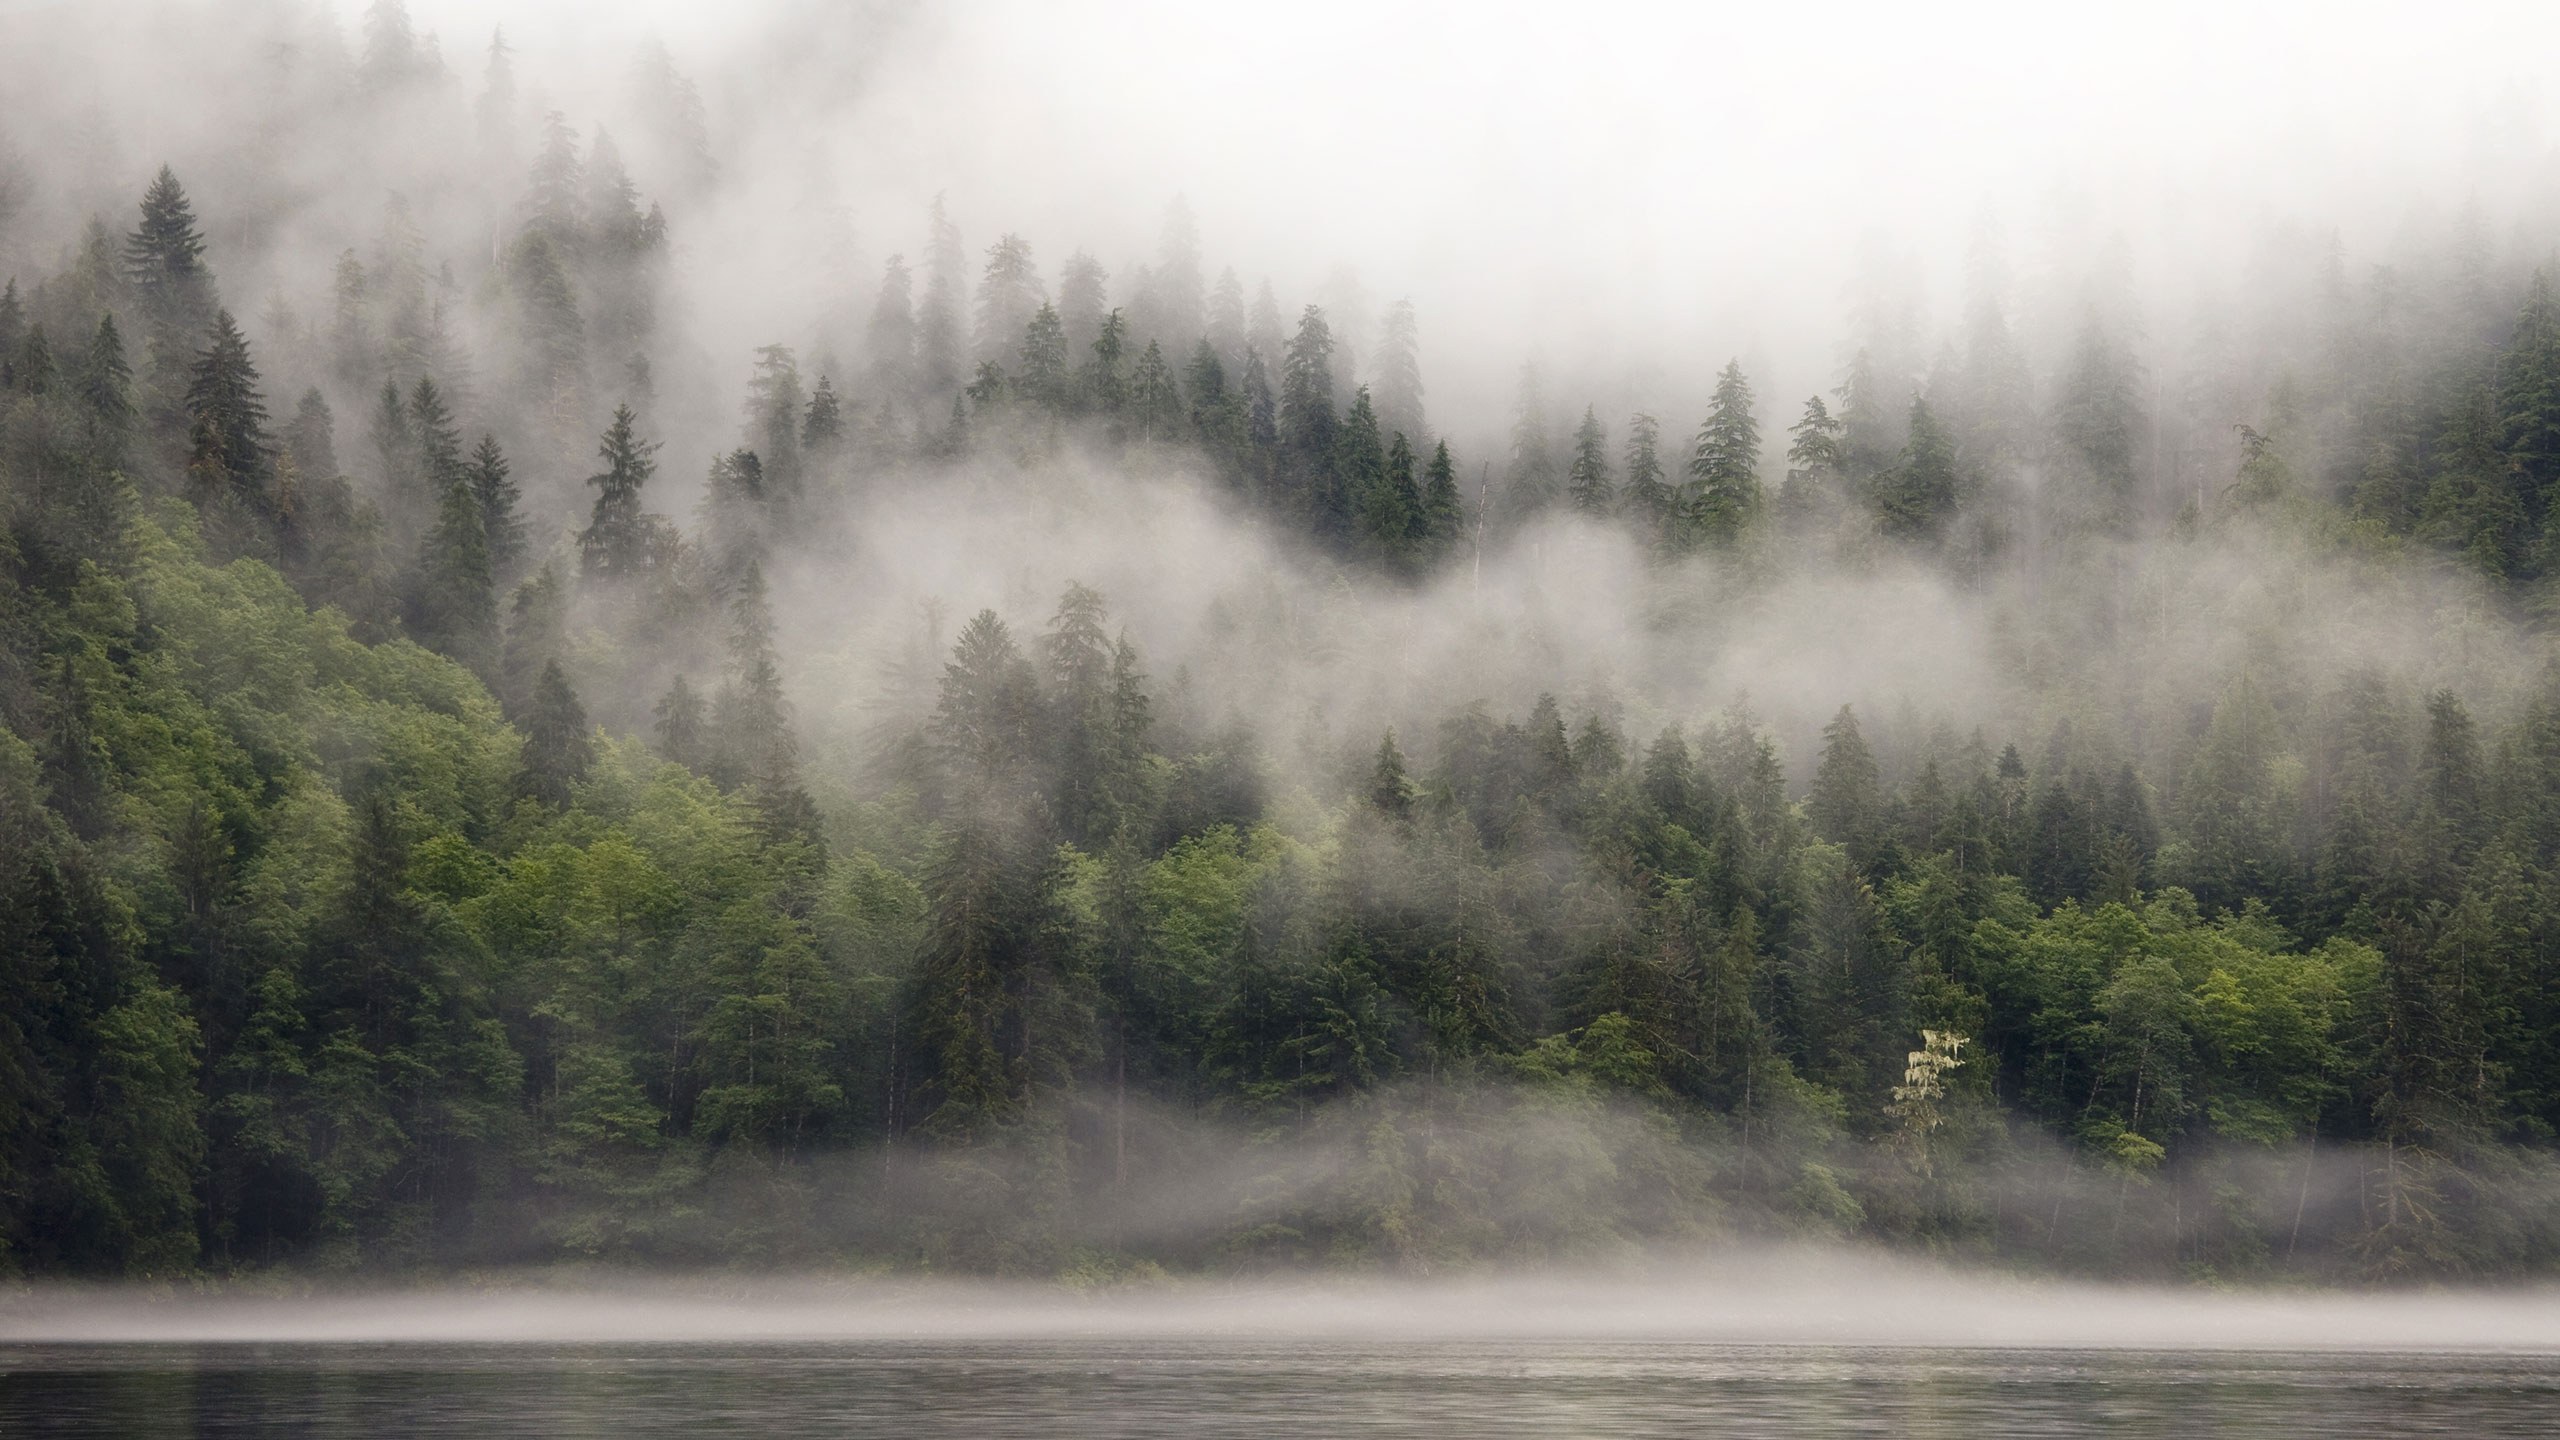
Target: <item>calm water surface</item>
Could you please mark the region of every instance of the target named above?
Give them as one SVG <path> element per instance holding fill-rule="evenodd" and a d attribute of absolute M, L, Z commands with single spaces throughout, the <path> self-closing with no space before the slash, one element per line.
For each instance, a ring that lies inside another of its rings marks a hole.
<path fill-rule="evenodd" d="M 890 1435 L 903 1437 L 1076 1436 L 2035 1436 L 2085 1434 L 2246 1437 L 2369 1435 L 2549 1436 L 2560 1432 L 2560 1357 L 1851 1349 L 1636 1343 L 1321 1343 L 1236 1340 L 1177 1342 L 1105 1341 L 787 1345 L 50 1345 L 0 1347 L 0 1435 L 179 1437 Z"/>

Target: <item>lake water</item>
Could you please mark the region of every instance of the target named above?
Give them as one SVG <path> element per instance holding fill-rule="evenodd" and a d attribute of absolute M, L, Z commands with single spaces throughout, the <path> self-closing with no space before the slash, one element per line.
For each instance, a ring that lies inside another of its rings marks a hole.
<path fill-rule="evenodd" d="M 2549 1436 L 2560 1432 L 2560 1355 L 1878 1347 L 1527 1339 L 1305 1341 L 1262 1337 L 1067 1337 L 976 1341 L 942 1339 L 797 1342 L 0 1343 L 0 1436 L 403 1437 L 894 1436 L 920 1440 L 1025 1436 L 1870 1436 L 1927 1437 L 2056 1436 Z"/>

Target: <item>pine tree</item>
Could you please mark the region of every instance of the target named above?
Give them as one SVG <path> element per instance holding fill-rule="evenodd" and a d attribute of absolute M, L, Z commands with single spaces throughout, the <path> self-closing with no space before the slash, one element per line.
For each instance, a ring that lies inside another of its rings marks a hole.
<path fill-rule="evenodd" d="M 2140 370 L 2132 356 L 2115 342 L 2093 315 L 2083 325 L 2070 367 L 2062 381 L 2052 420 L 2059 474 L 2047 490 L 2060 512 L 2056 520 L 2064 528 L 2088 528 L 2104 534 L 2124 534 L 2133 522 L 2137 503 L 2137 443 L 2141 427 L 2136 388 Z"/>
<path fill-rule="evenodd" d="M 806 399 L 794 352 L 787 346 L 771 344 L 758 347 L 748 390 L 748 440 L 759 457 L 777 503 L 787 511 L 800 489 L 799 433 Z"/>
<path fill-rule="evenodd" d="M 578 154 L 578 138 L 563 113 L 555 110 L 544 114 L 542 146 L 528 173 L 528 190 L 523 202 L 527 235 L 539 235 L 560 253 L 577 254 L 585 240 L 585 170 Z"/>
<path fill-rule="evenodd" d="M 566 810 L 572 801 L 573 786 L 586 777 L 594 759 L 594 742 L 585 710 L 556 659 L 546 664 L 536 685 L 524 721 L 525 739 L 514 787 L 517 795 L 551 810 Z"/>
<path fill-rule="evenodd" d="M 1731 547 L 1752 523 L 1760 508 L 1759 431 L 1753 411 L 1754 399 L 1737 361 L 1730 362 L 1719 375 L 1709 415 L 1702 426 L 1689 465 L 1689 485 L 1684 498 L 1684 526 L 1697 541 L 1714 548 Z"/>
<path fill-rule="evenodd" d="M 2511 465 L 2516 496 L 2529 516 L 2544 528 L 2544 557 L 2560 551 L 2549 519 L 2560 482 L 2560 304 L 2549 269 L 2538 268 L 2497 371 L 2497 431 Z M 2560 571 L 2546 559 L 2545 571 Z"/>
<path fill-rule="evenodd" d="M 1570 502 L 1577 513 L 1596 519 L 1615 513 L 1617 499 L 1606 455 L 1606 435 L 1593 407 L 1587 406 L 1585 416 L 1576 432 L 1574 457 L 1568 471 Z"/>
<path fill-rule="evenodd" d="M 416 535 L 428 516 L 440 514 L 456 484 L 467 480 L 461 433 L 433 379 L 421 375 L 408 396 L 408 432 L 416 471 L 407 477 L 414 490 L 389 496 L 396 530 Z"/>
<path fill-rule="evenodd" d="M 1368 529 L 1392 564 L 1409 570 L 1415 557 L 1428 540 L 1428 522 L 1423 494 L 1417 486 L 1415 473 L 1416 459 L 1407 437 L 1399 431 L 1390 439 L 1382 484 L 1368 515 Z"/>
<path fill-rule="evenodd" d="M 578 536 L 583 569 L 588 577 L 609 581 L 626 581 L 650 569 L 651 528 L 642 506 L 641 491 L 653 474 L 659 442 L 642 442 L 636 435 L 636 418 L 627 406 L 619 406 L 598 447 L 606 469 L 588 479 L 598 490 L 588 527 Z"/>
<path fill-rule="evenodd" d="M 122 467 L 134 417 L 130 396 L 131 374 L 119 329 L 111 313 L 102 316 L 79 365 L 74 387 L 83 409 L 91 455 L 100 468 L 113 471 Z"/>
<path fill-rule="evenodd" d="M 539 230 L 526 236 L 514 249 L 509 267 L 509 285 L 516 298 L 524 396 L 553 435 L 566 436 L 584 424 L 586 335 L 574 288 L 564 258 L 564 248 L 549 232 Z"/>

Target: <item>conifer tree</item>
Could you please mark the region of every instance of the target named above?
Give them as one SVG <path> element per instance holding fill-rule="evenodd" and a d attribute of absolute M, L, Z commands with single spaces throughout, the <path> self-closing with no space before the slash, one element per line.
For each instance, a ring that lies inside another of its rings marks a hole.
<path fill-rule="evenodd" d="M 1322 309 L 1309 304 L 1302 313 L 1299 327 L 1285 354 L 1278 417 L 1282 480 L 1292 497 L 1300 520 L 1321 537 L 1339 539 L 1348 518 L 1334 471 L 1337 419 L 1334 408 L 1332 362 L 1334 343 Z"/>
<path fill-rule="evenodd" d="M 498 638 L 492 566 L 482 507 L 467 474 L 457 473 L 446 484 L 436 523 L 422 542 L 418 564 L 418 588 L 411 605 L 412 627 L 421 642 L 488 676 L 495 671 Z"/>
<path fill-rule="evenodd" d="M 912 277 L 901 255 L 890 256 L 865 331 L 865 345 L 875 393 L 912 398 L 918 377 L 917 364 L 918 323 L 912 293 Z"/>
<path fill-rule="evenodd" d="M 1030 403 L 1055 409 L 1063 408 L 1068 398 L 1067 342 L 1059 314 L 1053 306 L 1043 302 L 1021 332 L 1018 367 L 1012 379 L 1017 392 Z"/>
<path fill-rule="evenodd" d="M 130 395 L 131 373 L 113 313 L 102 315 L 81 360 L 74 386 L 84 412 L 90 452 L 100 469 L 121 469 L 134 417 Z"/>
<path fill-rule="evenodd" d="M 1375 758 L 1365 796 L 1372 807 L 1391 818 L 1402 819 L 1410 816 L 1413 803 L 1413 787 L 1408 777 L 1404 758 L 1397 744 L 1393 730 L 1389 729 L 1383 736 Z"/>
<path fill-rule="evenodd" d="M 1457 542 L 1463 522 L 1463 504 L 1459 494 L 1454 464 L 1446 440 L 1436 443 L 1427 471 L 1421 502 L 1421 524 L 1425 546 L 1435 556 L 1443 554 Z"/>
<path fill-rule="evenodd" d="M 485 433 L 468 460 L 466 480 L 480 515 L 492 580 L 499 585 L 511 584 L 526 553 L 525 524 L 519 513 L 520 489 L 511 477 L 511 467 L 493 435 Z"/>
<path fill-rule="evenodd" d="M 1181 434 L 1183 415 L 1181 390 L 1157 340 L 1150 338 L 1140 354 L 1130 376 L 1127 410 L 1130 432 L 1141 439 L 1170 440 Z"/>
<path fill-rule="evenodd" d="M 415 535 L 427 516 L 440 514 L 455 484 L 467 478 L 461 435 L 440 390 L 430 377 L 421 376 L 409 393 L 407 433 L 416 470 L 405 478 L 413 488 L 407 493 L 394 493 L 389 497 L 396 529 Z"/>
<path fill-rule="evenodd" d="M 1524 520 L 1546 510 L 1559 496 L 1542 375 L 1534 363 L 1521 369 L 1510 440 L 1511 452 L 1503 505 L 1512 521 Z"/>
<path fill-rule="evenodd" d="M 971 368 L 964 331 L 966 308 L 966 259 L 958 229 L 949 218 L 941 196 L 937 195 L 929 208 L 926 288 L 917 312 L 916 351 L 921 381 L 928 395 L 939 397 L 958 388 Z"/>
<path fill-rule="evenodd" d="M 1631 418 L 1626 461 L 1626 482 L 1619 501 L 1639 533 L 1657 546 L 1668 544 L 1677 510 L 1677 496 L 1665 480 L 1659 453 L 1659 427 L 1655 416 L 1639 412 Z"/>
<path fill-rule="evenodd" d="M 15 388 L 14 358 L 25 334 L 26 314 L 15 277 L 11 277 L 0 288 L 0 390 Z"/>
<path fill-rule="evenodd" d="M 1593 407 L 1586 406 L 1586 413 L 1576 432 L 1574 456 L 1568 471 L 1570 503 L 1577 513 L 1596 519 L 1615 513 L 1617 501 L 1606 454 L 1606 435 Z"/>
<path fill-rule="evenodd" d="M 1387 480 L 1379 427 L 1368 387 L 1359 386 L 1337 432 L 1335 457 L 1331 470 L 1340 492 L 1337 538 L 1348 540 L 1356 534 L 1383 558 L 1395 555 L 1407 519 L 1395 509 L 1393 492 Z"/>
<path fill-rule="evenodd" d="M 1790 429 L 1789 466 L 1779 499 L 1780 518 L 1792 528 L 1804 528 L 1826 519 L 1833 506 L 1843 469 L 1843 425 L 1831 414 L 1819 394 L 1807 399 L 1803 415 Z"/>
<path fill-rule="evenodd" d="M 704 765 L 706 742 L 706 706 L 681 673 L 653 708 L 654 730 L 657 737 L 659 753 L 672 762 L 697 771 Z"/>
<path fill-rule="evenodd" d="M 1126 402 L 1127 383 L 1121 369 L 1127 338 L 1126 320 L 1121 311 L 1113 310 L 1103 318 L 1076 381 L 1077 397 L 1084 409 L 1104 414 L 1116 414 Z"/>
<path fill-rule="evenodd" d="M 643 442 L 636 434 L 636 418 L 627 406 L 619 406 L 597 450 L 606 467 L 588 480 L 598 491 L 588 526 L 578 536 L 583 572 L 592 579 L 620 582 L 635 578 L 650 568 L 650 528 L 642 506 L 641 491 L 653 474 L 659 442 Z"/>
<path fill-rule="evenodd" d="M 1099 333 L 1107 306 L 1107 271 L 1089 254 L 1080 250 L 1069 257 L 1062 269 L 1056 308 L 1064 339 L 1064 354 L 1074 357 L 1086 353 Z"/>
<path fill-rule="evenodd" d="M 1018 234 L 1007 233 L 989 248 L 977 295 L 976 357 L 982 362 L 1001 361 L 1013 353 L 1038 309 L 1045 305 L 1045 295 L 1034 263 L 1031 245 Z"/>
<path fill-rule="evenodd" d="M 2497 430 L 2511 464 L 2516 502 L 2549 536 L 2555 488 L 2560 486 L 2560 300 L 2548 268 L 2536 272 L 2497 371 Z M 2547 556 L 2556 549 L 2548 537 L 2543 546 Z M 2498 527 L 2494 520 L 2480 528 L 2494 532 Z M 2545 571 L 2560 571 L 2546 562 Z"/>
<path fill-rule="evenodd" d="M 1376 402 L 1382 430 L 1419 439 L 1424 436 L 1424 387 L 1419 367 L 1417 319 L 1410 300 L 1398 300 L 1388 308 L 1381 323 L 1380 338 L 1374 361 Z"/>
<path fill-rule="evenodd" d="M 1899 463 L 1875 481 L 1874 500 L 1879 526 L 1890 537 L 1918 543 L 1934 543 L 1944 534 L 1959 499 L 1959 480 L 1952 441 L 1923 397 L 1914 396 L 1910 413 L 1910 438 Z"/>
<path fill-rule="evenodd" d="M 556 659 L 544 665 L 524 719 L 525 738 L 514 793 L 548 809 L 563 810 L 572 802 L 572 787 L 585 778 L 594 760 L 594 744 L 585 710 Z"/>
<path fill-rule="evenodd" d="M 187 433 L 190 417 L 183 400 L 193 361 L 218 308 L 212 276 L 204 261 L 204 242 L 188 198 L 171 170 L 164 164 L 142 198 L 140 222 L 124 243 L 125 276 L 144 322 L 146 395 L 143 413 L 152 433 L 171 444 Z"/>
<path fill-rule="evenodd" d="M 821 458 L 832 456 L 842 441 L 844 425 L 840 402 L 827 375 L 822 372 L 811 394 L 801 422 L 800 440 L 803 448 L 810 456 Z"/>
<path fill-rule="evenodd" d="M 1702 426 L 1689 465 L 1689 485 L 1684 498 L 1684 526 L 1698 542 L 1720 549 L 1734 544 L 1756 516 L 1760 505 L 1758 424 L 1753 413 L 1753 396 L 1736 360 L 1720 372 L 1709 415 Z"/>
<path fill-rule="evenodd" d="M 1824 731 L 1824 743 L 1807 804 L 1807 815 L 1822 836 L 1849 849 L 1852 859 L 1863 865 L 1872 858 L 1873 847 L 1880 834 L 1882 794 L 1877 764 L 1863 737 L 1853 708 L 1844 704 Z"/>
<path fill-rule="evenodd" d="M 1416 458 L 1407 437 L 1399 431 L 1390 439 L 1382 483 L 1366 515 L 1367 530 L 1392 563 L 1407 570 L 1427 542 L 1429 522 L 1423 493 L 1415 479 Z"/>
<path fill-rule="evenodd" d="M 192 495 L 211 513 L 234 517 L 234 523 L 263 525 L 271 520 L 273 464 L 266 426 L 268 416 L 247 342 L 226 310 L 215 315 L 210 346 L 196 359 L 184 398 L 191 435 L 187 469 Z"/>

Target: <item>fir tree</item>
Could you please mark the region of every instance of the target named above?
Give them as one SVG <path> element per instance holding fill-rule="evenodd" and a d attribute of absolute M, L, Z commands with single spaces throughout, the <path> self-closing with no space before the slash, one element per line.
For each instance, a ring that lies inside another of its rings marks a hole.
<path fill-rule="evenodd" d="M 1427 470 L 1420 511 L 1422 533 L 1425 544 L 1434 555 L 1444 553 L 1457 542 L 1464 519 L 1463 506 L 1458 489 L 1454 465 L 1446 440 L 1437 442 Z"/>
<path fill-rule="evenodd" d="M 842 441 L 844 426 L 840 403 L 828 376 L 822 373 L 811 393 L 801 424 L 801 445 L 811 455 L 817 457 L 832 456 Z"/>
<path fill-rule="evenodd" d="M 1026 401 L 1055 409 L 1064 407 L 1069 395 L 1066 337 L 1056 308 L 1043 302 L 1021 332 L 1018 367 L 1012 379 L 1016 390 Z"/>
<path fill-rule="evenodd" d="M 1183 415 L 1180 388 L 1157 340 L 1150 338 L 1132 369 L 1126 411 L 1131 433 L 1142 439 L 1171 440 L 1180 434 Z"/>
<path fill-rule="evenodd" d="M 1918 543 L 1934 543 L 1944 535 L 1959 499 L 1959 481 L 1953 444 L 1924 398 L 1914 396 L 1910 413 L 1910 437 L 1899 463 L 1875 481 L 1874 503 L 1880 528 L 1890 537 Z"/>
<path fill-rule="evenodd" d="M 1366 793 L 1369 804 L 1383 814 L 1396 819 L 1408 818 L 1413 810 L 1413 786 L 1407 775 L 1404 758 L 1397 744 L 1393 730 L 1389 729 L 1382 738 L 1372 769 Z"/>
<path fill-rule="evenodd" d="M 1302 313 L 1299 327 L 1285 354 L 1278 417 L 1282 479 L 1292 495 L 1300 518 L 1315 534 L 1338 539 L 1344 532 L 1348 517 L 1334 471 L 1337 420 L 1334 408 L 1332 362 L 1334 343 L 1326 318 L 1318 306 L 1308 305 Z"/>
<path fill-rule="evenodd" d="M 1388 307 L 1381 324 L 1380 339 L 1374 359 L 1376 402 L 1382 429 L 1391 434 L 1401 434 L 1419 439 L 1424 436 L 1424 387 L 1419 367 L 1417 322 L 1414 307 L 1409 300 L 1399 300 Z"/>
<path fill-rule="evenodd" d="M 977 295 L 976 355 L 981 362 L 998 361 L 1012 354 L 1045 299 L 1028 241 L 1010 232 L 989 248 Z"/>
<path fill-rule="evenodd" d="M 706 706 L 683 675 L 678 675 L 653 709 L 654 727 L 660 754 L 669 761 L 698 771 L 704 763 L 706 739 Z"/>

